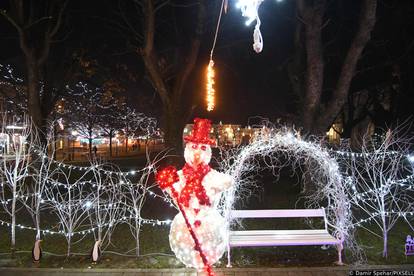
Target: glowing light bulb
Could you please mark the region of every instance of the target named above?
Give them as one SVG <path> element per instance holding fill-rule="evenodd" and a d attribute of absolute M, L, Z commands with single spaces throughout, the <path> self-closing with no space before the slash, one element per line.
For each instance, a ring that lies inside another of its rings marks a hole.
<path fill-rule="evenodd" d="M 87 208 L 90 208 L 92 206 L 92 202 L 88 201 L 87 201 L 84 206 Z"/>

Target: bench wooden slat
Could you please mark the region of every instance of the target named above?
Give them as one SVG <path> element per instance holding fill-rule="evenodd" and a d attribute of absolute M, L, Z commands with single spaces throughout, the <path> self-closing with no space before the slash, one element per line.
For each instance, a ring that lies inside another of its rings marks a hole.
<path fill-rule="evenodd" d="M 270 235 L 266 236 L 233 236 L 229 239 L 232 241 L 233 240 L 245 241 L 254 240 L 260 240 L 264 241 L 267 240 L 271 241 L 286 240 L 324 240 L 329 241 L 336 240 L 336 239 L 329 235 L 278 235 Z"/>
<path fill-rule="evenodd" d="M 304 230 L 246 230 L 230 231 L 230 235 L 233 236 L 238 236 L 247 235 L 245 236 L 261 235 L 265 236 L 270 235 L 304 235 L 325 234 L 330 234 L 324 229 L 306 229 Z"/>
<path fill-rule="evenodd" d="M 301 235 L 297 234 L 299 235 L 268 235 L 264 236 L 256 235 L 232 235 L 229 240 L 247 240 L 251 239 L 252 240 L 279 240 L 279 239 L 283 240 L 287 239 L 292 240 L 298 239 L 296 240 L 303 240 L 320 239 L 333 240 L 337 240 L 328 234 L 321 234 L 305 235 Z"/>
<path fill-rule="evenodd" d="M 298 217 L 324 217 L 325 213 L 324 209 L 293 209 L 271 210 L 266 209 L 264 210 L 231 210 L 229 215 L 233 218 L 277 218 Z"/>
<path fill-rule="evenodd" d="M 287 236 L 279 237 L 273 237 L 272 239 L 269 237 L 259 237 L 255 236 L 251 237 L 247 236 L 232 236 L 229 241 L 231 247 L 266 246 L 278 246 L 301 245 L 327 245 L 325 244 L 335 245 L 340 242 L 331 236 L 319 236 L 309 237 L 303 236 L 291 237 Z"/>
<path fill-rule="evenodd" d="M 273 241 L 282 240 L 302 240 L 323 239 L 328 241 L 335 240 L 337 240 L 336 239 L 329 235 L 278 235 L 258 236 L 248 236 L 245 235 L 241 236 L 231 236 L 230 238 L 231 242 L 233 240 L 245 241 L 252 240 L 275 240 Z"/>

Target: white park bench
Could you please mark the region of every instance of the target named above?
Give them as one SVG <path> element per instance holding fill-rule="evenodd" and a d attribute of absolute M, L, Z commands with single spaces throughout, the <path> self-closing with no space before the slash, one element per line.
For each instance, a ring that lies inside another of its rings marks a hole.
<path fill-rule="evenodd" d="M 324 229 L 318 229 L 284 230 L 253 230 L 231 231 L 230 230 L 228 248 L 228 267 L 231 267 L 231 260 L 230 251 L 231 247 L 252 247 L 275 246 L 287 246 L 310 245 L 336 245 L 338 252 L 338 264 L 342 264 L 342 259 L 341 252 L 343 247 L 341 241 L 329 234 L 327 227 L 327 221 L 324 208 L 320 209 L 294 209 L 290 210 L 286 209 L 280 210 L 231 210 L 230 213 L 231 219 L 242 218 L 311 218 L 320 217 L 324 219 Z"/>

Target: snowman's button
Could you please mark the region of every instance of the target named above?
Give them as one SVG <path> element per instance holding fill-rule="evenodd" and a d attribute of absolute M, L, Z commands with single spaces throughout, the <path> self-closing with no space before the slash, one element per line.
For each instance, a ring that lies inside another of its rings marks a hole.
<path fill-rule="evenodd" d="M 200 220 L 196 220 L 194 223 L 194 226 L 197 227 L 201 226 L 201 221 Z"/>

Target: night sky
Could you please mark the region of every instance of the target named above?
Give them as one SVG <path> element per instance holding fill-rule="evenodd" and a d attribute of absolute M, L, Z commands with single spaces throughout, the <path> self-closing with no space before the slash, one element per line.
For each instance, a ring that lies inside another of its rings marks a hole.
<path fill-rule="evenodd" d="M 256 54 L 252 48 L 252 36 L 254 25 L 246 26 L 239 10 L 235 9 L 235 0 L 229 0 L 229 12 L 222 18 L 214 59 L 215 60 L 217 101 L 215 112 L 207 114 L 204 101 L 204 73 L 213 39 L 215 26 L 221 1 L 208 1 L 207 21 L 197 65 L 187 86 L 186 98 L 182 102 L 190 102 L 192 96 L 197 104 L 193 116 L 206 116 L 216 121 L 240 123 L 247 123 L 249 116 L 264 116 L 273 120 L 278 117 L 288 117 L 295 112 L 295 100 L 292 94 L 287 73 L 287 65 L 292 56 L 295 21 L 295 1 L 283 1 L 265 0 L 260 10 L 264 48 L 262 53 Z M 58 62 L 64 54 L 70 56 L 70 49 L 84 49 L 84 54 L 106 68 L 104 76 L 122 77 L 123 72 L 118 70 L 116 64 L 126 64 L 128 71 L 136 77 L 136 81 L 126 81 L 128 102 L 138 109 L 151 115 L 159 116 L 160 110 L 159 98 L 146 77 L 142 60 L 131 45 L 130 32 L 118 26 L 119 18 L 119 1 L 107 1 L 89 0 L 87 1 L 70 1 L 63 31 L 61 35 L 62 40 L 55 43 L 51 58 Z M 401 93 L 399 108 L 399 116 L 404 119 L 412 113 L 411 107 L 414 103 L 414 1 L 378 1 L 377 21 L 371 40 L 365 50 L 350 90 L 358 90 L 370 87 L 380 86 L 392 80 L 391 71 L 393 65 L 398 64 L 401 72 Z M 324 32 L 325 55 L 327 77 L 325 85 L 327 95 L 334 84 L 346 49 L 354 35 L 359 13 L 359 1 L 329 1 Z M 191 1 L 171 1 L 174 5 L 166 7 L 157 14 L 156 48 L 165 56 L 178 47 L 180 51 L 186 51 L 195 23 L 195 8 Z M 0 17 L 1 46 L 0 59 L 1 63 L 11 63 L 19 70 L 23 70 L 22 58 L 15 30 L 7 21 Z M 133 19 L 134 26 L 139 30 L 141 26 L 141 15 L 128 5 L 128 1 L 120 1 L 125 12 L 125 16 Z M 7 8 L 5 1 L 1 8 Z M 173 29 L 177 25 L 178 33 Z"/>

